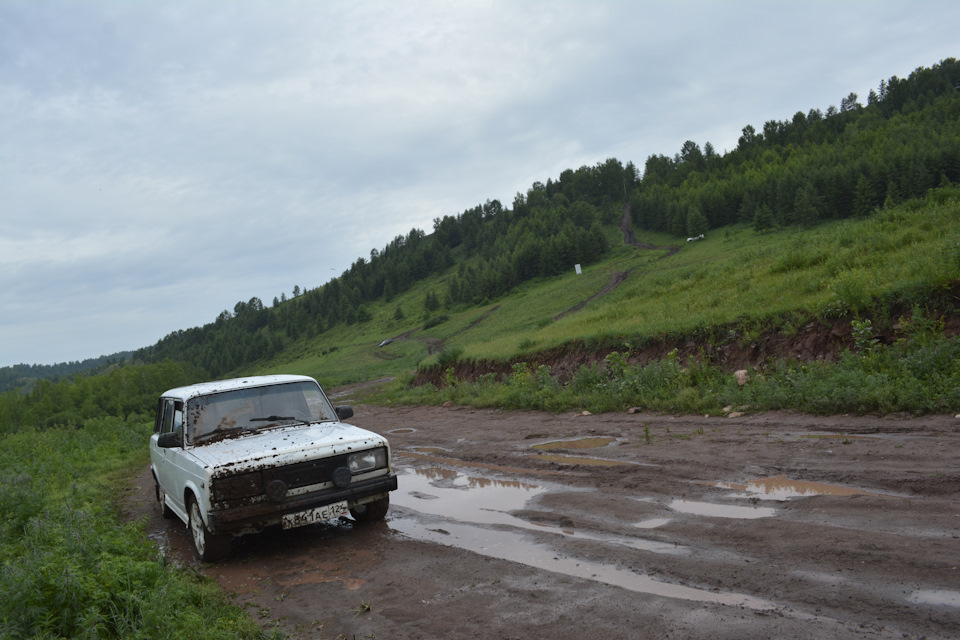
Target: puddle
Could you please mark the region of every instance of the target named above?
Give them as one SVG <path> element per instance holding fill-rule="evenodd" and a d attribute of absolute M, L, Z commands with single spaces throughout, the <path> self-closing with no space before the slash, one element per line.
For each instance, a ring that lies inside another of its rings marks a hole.
<path fill-rule="evenodd" d="M 457 471 L 440 467 L 431 467 L 422 469 L 415 469 L 399 478 L 399 489 L 391 494 L 391 504 L 413 509 L 423 513 L 441 516 L 461 521 L 485 524 L 502 524 L 522 527 L 524 523 L 507 512 L 523 509 L 529 499 L 545 492 L 545 488 L 517 481 L 505 481 L 486 478 L 469 477 Z"/>
<path fill-rule="evenodd" d="M 416 432 L 416 429 L 410 428 L 400 428 L 398 429 L 394 429 L 387 432 L 387 433 L 392 434 L 407 434 Z"/>
<path fill-rule="evenodd" d="M 910 601 L 919 604 L 946 605 L 944 606 L 960 607 L 960 592 L 947 590 L 918 590 L 913 592 L 909 598 Z"/>
<path fill-rule="evenodd" d="M 792 498 L 820 495 L 845 496 L 860 495 L 878 497 L 883 497 L 882 494 L 872 493 L 858 489 L 816 482 L 789 479 L 783 476 L 775 476 L 776 477 L 763 478 L 744 483 L 706 483 L 716 487 L 748 493 L 755 497 L 762 499 L 783 501 Z"/>
<path fill-rule="evenodd" d="M 774 516 L 777 509 L 766 507 L 738 506 L 703 502 L 689 501 L 680 499 L 672 501 L 669 506 L 672 510 L 682 513 L 711 517 L 716 517 L 740 519 L 756 519 Z"/>
<path fill-rule="evenodd" d="M 546 492 L 548 488 L 518 481 L 470 477 L 448 469 L 431 467 L 424 469 L 413 469 L 398 480 L 399 489 L 391 494 L 391 505 L 412 509 L 420 513 L 460 522 L 484 525 L 503 526 L 623 546 L 638 550 L 671 555 L 688 554 L 688 548 L 674 544 L 640 538 L 598 534 L 529 521 L 513 516 L 509 512 L 524 509 L 530 499 Z M 417 526 L 406 523 L 397 525 L 408 530 Z M 482 538 L 490 529 L 479 529 L 478 537 Z M 392 519 L 390 525 L 392 529 L 397 521 Z"/>
<path fill-rule="evenodd" d="M 449 450 L 441 448 L 435 447 L 412 447 L 412 450 L 420 453 L 433 454 L 450 454 Z"/>
<path fill-rule="evenodd" d="M 555 441 L 534 445 L 531 447 L 538 450 L 586 449 L 604 447 L 616 441 L 616 438 L 608 437 L 593 437 L 562 441 Z"/>
<path fill-rule="evenodd" d="M 543 470 L 503 466 L 486 463 L 471 462 L 414 451 L 395 451 L 394 456 L 412 458 L 444 465 L 482 469 L 497 472 L 508 474 L 554 476 L 582 476 L 586 474 L 571 471 Z"/>
<path fill-rule="evenodd" d="M 875 440 L 880 438 L 873 436 L 852 435 L 834 434 L 806 434 L 799 437 L 813 439 L 828 439 L 851 440 Z"/>
<path fill-rule="evenodd" d="M 531 454 L 530 457 L 534 457 L 538 460 L 555 462 L 565 464 L 576 465 L 599 466 L 622 466 L 636 464 L 631 462 L 615 461 L 583 456 L 574 456 L 562 454 Z"/>
<path fill-rule="evenodd" d="M 758 610 L 774 609 L 775 605 L 771 602 L 743 594 L 715 592 L 661 582 L 626 569 L 586 561 L 580 558 L 566 556 L 550 546 L 535 542 L 529 531 L 553 533 L 560 538 L 576 538 L 606 544 L 619 544 L 640 550 L 674 554 L 688 553 L 686 548 L 639 538 L 598 535 L 527 522 L 506 512 L 524 508 L 530 499 L 547 492 L 546 487 L 520 482 L 468 477 L 458 473 L 451 475 L 449 471 L 432 468 L 412 471 L 401 476 L 398 490 L 391 495 L 391 504 L 401 509 L 392 512 L 387 524 L 391 529 L 414 539 L 460 548 L 486 556 L 519 563 L 545 570 L 615 586 L 638 592 L 693 601 L 745 607 Z M 407 516 L 403 510 L 416 511 L 420 517 Z"/>
<path fill-rule="evenodd" d="M 651 529 L 660 527 L 665 525 L 670 522 L 670 518 L 653 518 L 633 524 L 633 526 L 643 529 Z"/>

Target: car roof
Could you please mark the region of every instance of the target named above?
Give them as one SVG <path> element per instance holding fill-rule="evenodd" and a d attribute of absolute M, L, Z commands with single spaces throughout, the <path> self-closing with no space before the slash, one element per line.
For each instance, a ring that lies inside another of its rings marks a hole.
<path fill-rule="evenodd" d="M 163 393 L 162 397 L 179 399 L 185 401 L 195 397 L 240 389 L 260 387 L 286 383 L 307 381 L 317 384 L 315 379 L 308 376 L 284 374 L 255 376 L 207 382 L 171 389 Z"/>

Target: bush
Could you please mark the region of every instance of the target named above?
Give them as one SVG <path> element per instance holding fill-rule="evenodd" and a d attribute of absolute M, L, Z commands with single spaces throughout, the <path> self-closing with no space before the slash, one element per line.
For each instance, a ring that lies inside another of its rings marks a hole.
<path fill-rule="evenodd" d="M 423 326 L 424 329 L 429 329 L 433 327 L 437 326 L 449 320 L 449 316 L 445 314 L 434 316 L 426 320 Z"/>

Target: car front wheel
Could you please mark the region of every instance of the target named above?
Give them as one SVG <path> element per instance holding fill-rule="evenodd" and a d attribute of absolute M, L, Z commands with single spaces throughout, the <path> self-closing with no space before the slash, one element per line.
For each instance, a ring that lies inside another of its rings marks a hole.
<path fill-rule="evenodd" d="M 372 502 L 357 506 L 350 509 L 350 513 L 356 521 L 360 523 L 376 521 L 384 519 L 389 507 L 389 495 L 385 495 L 384 497 Z"/>
<path fill-rule="evenodd" d="M 204 523 L 202 518 L 197 500 L 192 495 L 189 499 L 189 521 L 188 525 L 191 531 L 195 548 L 200 560 L 204 562 L 213 562 L 224 558 L 229 555 L 231 540 L 230 536 L 211 534 Z"/>

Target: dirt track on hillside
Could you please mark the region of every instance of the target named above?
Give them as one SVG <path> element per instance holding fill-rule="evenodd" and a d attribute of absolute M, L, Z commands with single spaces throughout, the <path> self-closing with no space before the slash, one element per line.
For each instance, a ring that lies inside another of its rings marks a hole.
<path fill-rule="evenodd" d="M 148 517 L 148 530 L 174 561 L 193 566 L 217 581 L 267 627 L 277 624 L 294 638 L 717 638 L 948 638 L 960 630 L 960 419 L 953 417 L 819 417 L 775 412 L 731 418 L 678 417 L 649 414 L 558 415 L 448 407 L 359 407 L 352 422 L 388 436 L 400 478 L 386 522 L 356 528 L 350 520 L 243 537 L 229 560 L 210 566 L 195 563 L 184 527 L 160 519 L 147 473 L 130 501 L 131 515 Z M 590 450 L 568 442 L 560 450 L 537 450 L 534 445 L 593 437 Z M 341 391 L 334 402 L 349 403 L 349 392 Z"/>

